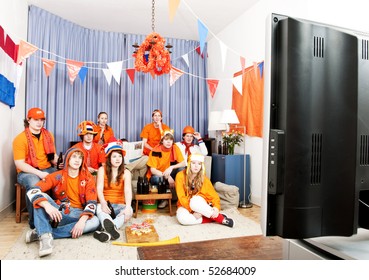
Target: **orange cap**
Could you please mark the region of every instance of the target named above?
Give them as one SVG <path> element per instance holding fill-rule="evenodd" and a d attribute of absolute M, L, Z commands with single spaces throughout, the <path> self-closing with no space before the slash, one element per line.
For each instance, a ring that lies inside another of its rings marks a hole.
<path fill-rule="evenodd" d="M 38 119 L 45 119 L 45 114 L 43 110 L 39 108 L 32 108 L 28 111 L 27 116 L 28 120 L 29 118 Z"/>
<path fill-rule="evenodd" d="M 184 135 L 188 133 L 190 134 L 194 134 L 195 133 L 195 129 L 191 126 L 188 126 L 184 127 L 182 134 Z"/>

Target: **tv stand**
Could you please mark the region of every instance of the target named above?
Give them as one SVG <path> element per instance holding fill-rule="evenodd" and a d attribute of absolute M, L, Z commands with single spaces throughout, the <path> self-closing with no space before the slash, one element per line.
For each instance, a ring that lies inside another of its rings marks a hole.
<path fill-rule="evenodd" d="M 359 228 L 358 233 L 350 237 L 330 236 L 305 239 L 301 240 L 291 239 L 284 239 L 283 256 L 284 259 L 306 260 L 329 259 L 360 260 L 369 260 L 369 246 L 368 242 L 369 238 L 369 230 L 365 229 Z"/>

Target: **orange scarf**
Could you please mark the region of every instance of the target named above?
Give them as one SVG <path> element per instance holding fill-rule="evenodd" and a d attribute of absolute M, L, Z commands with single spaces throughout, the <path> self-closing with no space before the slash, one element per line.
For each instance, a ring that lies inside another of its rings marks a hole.
<path fill-rule="evenodd" d="M 29 128 L 28 127 L 25 129 L 25 133 L 27 140 L 29 152 L 25 162 L 38 169 L 38 165 L 36 155 L 36 151 L 34 143 L 32 139 L 32 134 Z M 54 159 L 54 157 L 55 151 L 51 134 L 45 128 L 41 128 L 41 133 L 43 137 L 43 144 L 46 155 L 47 153 L 48 161 L 50 161 Z"/>

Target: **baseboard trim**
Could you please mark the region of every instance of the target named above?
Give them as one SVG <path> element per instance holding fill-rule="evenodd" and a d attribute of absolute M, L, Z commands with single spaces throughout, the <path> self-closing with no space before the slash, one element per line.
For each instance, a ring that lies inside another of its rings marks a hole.
<path fill-rule="evenodd" d="M 1 211 L 0 212 L 0 221 L 4 219 L 9 213 L 15 212 L 15 201 L 13 202 L 8 206 Z"/>

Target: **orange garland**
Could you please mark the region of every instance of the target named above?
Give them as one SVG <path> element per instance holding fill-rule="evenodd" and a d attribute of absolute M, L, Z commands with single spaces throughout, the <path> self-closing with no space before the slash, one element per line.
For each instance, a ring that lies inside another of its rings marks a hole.
<path fill-rule="evenodd" d="M 170 60 L 169 52 L 165 49 L 164 45 L 165 41 L 158 33 L 152 32 L 154 33 L 149 34 L 140 46 L 137 51 L 138 52 L 133 54 L 133 57 L 135 57 L 135 69 L 142 72 L 146 73 L 150 72 L 152 74 L 160 75 L 164 74 L 169 73 L 171 67 Z M 149 52 L 148 61 L 145 58 L 145 52 Z M 155 42 L 154 44 L 151 42 Z"/>

